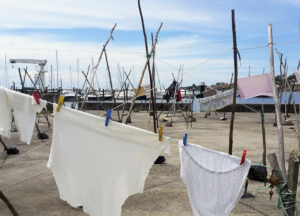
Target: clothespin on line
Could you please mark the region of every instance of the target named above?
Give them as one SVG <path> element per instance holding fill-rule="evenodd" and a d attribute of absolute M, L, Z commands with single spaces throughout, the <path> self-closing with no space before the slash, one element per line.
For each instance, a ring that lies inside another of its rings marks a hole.
<path fill-rule="evenodd" d="M 34 94 L 32 95 L 37 103 L 38 104 L 40 104 L 39 100 L 39 96 L 36 90 L 34 90 Z"/>
<path fill-rule="evenodd" d="M 59 112 L 60 111 L 60 107 L 61 107 L 64 101 L 64 96 L 60 95 L 59 98 L 57 107 L 56 111 Z"/>
<path fill-rule="evenodd" d="M 163 127 L 161 125 L 159 128 L 159 141 L 162 141 L 162 139 Z"/>
<path fill-rule="evenodd" d="M 187 143 L 187 138 L 188 134 L 186 132 L 185 135 L 183 137 L 183 143 L 185 147 Z"/>
<path fill-rule="evenodd" d="M 105 126 L 108 126 L 108 123 L 111 117 L 112 111 L 113 110 L 107 110 L 105 124 Z"/>
<path fill-rule="evenodd" d="M 247 151 L 248 150 L 244 150 L 241 160 L 240 165 L 242 165 L 244 163 Z"/>

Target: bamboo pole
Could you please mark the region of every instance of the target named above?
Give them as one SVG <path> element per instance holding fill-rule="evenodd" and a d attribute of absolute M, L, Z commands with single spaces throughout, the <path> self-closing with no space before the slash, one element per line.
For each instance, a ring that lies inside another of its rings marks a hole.
<path fill-rule="evenodd" d="M 232 111 L 230 125 L 229 144 L 229 154 L 232 155 L 233 143 L 233 134 L 234 120 L 236 103 L 237 85 L 238 70 L 237 59 L 237 52 L 238 54 L 237 47 L 236 37 L 235 20 L 235 12 L 236 11 L 232 10 L 232 26 L 233 40 L 233 44 L 234 62 L 234 89 L 233 98 Z"/>
<path fill-rule="evenodd" d="M 286 182 L 287 178 L 287 177 L 285 165 L 284 144 L 284 137 L 283 132 L 281 115 L 280 110 L 280 104 L 278 98 L 275 82 L 275 76 L 274 63 L 273 44 L 272 25 L 273 24 L 269 24 L 268 27 L 268 38 L 269 46 L 270 62 L 270 66 L 271 80 L 273 93 L 275 108 L 277 127 L 278 131 L 279 151 L 279 163 L 283 178 Z"/>
<path fill-rule="evenodd" d="M 108 38 L 105 44 L 104 45 L 100 55 L 98 61 L 96 65 L 93 69 L 94 72 L 90 83 L 89 86 L 87 93 L 88 93 L 91 88 L 91 84 L 93 83 L 96 72 L 99 65 L 105 49 L 107 45 L 112 37 L 113 32 L 116 26 L 117 26 L 117 22 L 112 29 Z M 82 110 L 84 105 L 87 98 L 87 94 L 86 94 L 82 103 L 80 110 Z"/>
<path fill-rule="evenodd" d="M 142 74 L 140 78 L 136 93 L 135 94 L 134 99 L 133 97 L 132 101 L 127 117 L 125 124 L 126 122 L 126 125 L 129 120 L 131 116 L 131 112 L 132 113 L 136 98 L 138 95 L 144 75 L 147 68 L 147 66 L 151 58 L 151 55 L 153 52 L 157 43 L 157 41 L 158 35 L 163 24 L 164 23 L 161 23 L 158 30 L 156 34 L 155 40 L 151 50 L 148 56 L 147 55 L 147 59 L 143 69 Z"/>
<path fill-rule="evenodd" d="M 154 133 L 157 133 L 156 126 L 155 108 L 155 104 L 153 94 L 153 84 L 151 72 L 149 60 L 148 63 L 147 63 L 149 75 L 150 85 L 151 91 L 150 89 L 151 100 L 148 102 L 152 101 L 153 119 L 153 126 Z M 143 31 L 145 44 L 146 54 L 147 55 L 149 55 L 148 50 L 147 38 L 145 28 L 144 21 L 140 4 L 140 0 L 138 0 L 138 3 L 139 11 L 141 19 Z M 155 52 L 155 49 L 153 49 L 153 56 Z M 149 109 L 149 113 L 150 115 L 150 111 Z M 154 57 L 153 58 L 154 60 Z"/>
<path fill-rule="evenodd" d="M 109 76 L 111 91 L 114 102 L 114 105 L 116 105 L 116 101 L 114 92 L 113 87 L 111 76 L 110 69 L 107 56 L 106 49 L 104 48 L 103 47 L 106 61 L 108 74 Z M 118 107 L 117 112 L 119 121 L 121 121 L 119 110 L 119 109 Z"/>

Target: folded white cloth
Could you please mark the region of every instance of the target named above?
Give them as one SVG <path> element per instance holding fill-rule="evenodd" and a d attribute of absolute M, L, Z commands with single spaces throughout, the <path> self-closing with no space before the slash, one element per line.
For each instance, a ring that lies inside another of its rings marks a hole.
<path fill-rule="evenodd" d="M 250 161 L 246 159 L 244 163 L 240 165 L 241 158 L 239 158 L 220 152 L 211 150 L 192 144 L 183 145 L 182 141 L 180 141 L 179 146 L 181 165 L 181 177 L 187 188 L 190 201 L 194 216 L 227 216 L 235 206 L 243 195 L 246 178 L 251 165 Z"/>
<path fill-rule="evenodd" d="M 169 153 L 169 138 L 165 138 L 160 142 L 157 134 L 130 126 L 110 121 L 105 128 L 105 118 L 100 117 L 75 110 L 69 108 L 61 107 L 59 112 L 56 112 L 57 105 L 54 105 L 54 111 L 53 140 L 48 163 L 48 166 L 52 171 L 58 187 L 61 199 L 66 201 L 73 207 L 83 206 L 83 211 L 93 216 L 121 216 L 121 208 L 126 199 L 131 195 L 143 192 L 144 183 L 151 167 L 156 159 L 162 152 Z"/>
<path fill-rule="evenodd" d="M 29 144 L 31 140 L 34 127 L 36 119 L 36 113 L 42 111 L 43 108 L 46 107 L 47 101 L 39 99 L 40 104 L 37 104 L 32 96 L 18 92 L 7 89 L 0 86 L 0 100 L 4 102 L 1 102 L 0 109 L 0 118 L 1 116 L 0 125 L 0 134 L 9 138 L 10 138 L 11 123 L 12 115 L 12 108 L 15 122 L 17 127 L 20 138 L 20 140 Z"/>

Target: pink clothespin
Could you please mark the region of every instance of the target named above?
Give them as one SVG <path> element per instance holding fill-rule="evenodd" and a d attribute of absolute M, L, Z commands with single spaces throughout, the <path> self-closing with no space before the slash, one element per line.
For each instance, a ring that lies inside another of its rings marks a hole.
<path fill-rule="evenodd" d="M 248 150 L 244 150 L 240 164 L 241 165 L 244 163 L 247 151 Z"/>
<path fill-rule="evenodd" d="M 39 96 L 36 90 L 34 90 L 34 94 L 32 95 L 36 101 L 38 103 L 36 104 L 40 104 L 39 100 Z"/>

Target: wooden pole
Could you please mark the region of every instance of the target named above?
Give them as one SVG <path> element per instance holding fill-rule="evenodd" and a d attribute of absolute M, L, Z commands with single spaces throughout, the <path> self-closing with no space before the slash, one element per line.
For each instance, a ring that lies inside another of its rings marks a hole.
<path fill-rule="evenodd" d="M 272 28 L 272 24 L 268 24 L 268 33 L 269 37 L 268 38 L 269 46 L 270 62 L 270 66 L 271 80 L 273 93 L 275 108 L 277 127 L 278 131 L 279 151 L 279 163 L 282 173 L 283 178 L 286 182 L 287 178 L 285 164 L 284 145 L 284 137 L 283 132 L 281 115 L 280 110 L 280 104 L 278 98 L 277 91 L 275 83 L 275 76 L 274 63 L 273 44 Z"/>
<path fill-rule="evenodd" d="M 142 72 L 141 78 L 140 78 L 136 93 L 135 94 L 134 99 L 133 97 L 132 102 L 128 113 L 127 118 L 125 123 L 127 124 L 128 120 L 129 121 L 131 114 L 132 113 L 136 98 L 138 95 L 144 75 L 147 68 L 147 66 L 151 58 L 151 55 L 153 52 L 157 43 L 157 41 L 158 35 L 163 24 L 164 23 L 161 23 L 158 30 L 156 34 L 155 40 L 151 50 L 148 56 L 147 55 L 147 59 Z"/>
<path fill-rule="evenodd" d="M 88 88 L 87 93 L 89 92 L 91 88 L 91 84 L 93 83 L 96 72 L 99 65 L 104 51 L 106 47 L 112 36 L 114 30 L 117 25 L 117 22 L 112 29 L 108 38 L 105 44 L 104 45 L 100 55 L 98 61 L 96 65 L 93 69 L 94 72 Z M 84 105 L 87 98 L 87 94 L 86 94 L 82 103 L 80 110 L 82 110 Z"/>
<path fill-rule="evenodd" d="M 298 182 L 299 166 L 299 159 L 296 155 L 292 155 L 292 153 L 291 153 L 289 158 L 288 175 L 288 180 L 287 182 L 289 190 L 293 193 L 290 196 L 291 199 L 296 199 L 297 186 Z M 287 210 L 288 215 L 294 216 L 295 208 L 295 206 L 288 209 Z M 295 191 L 295 195 L 294 193 Z"/>
<path fill-rule="evenodd" d="M 10 202 L 5 196 L 0 189 L 0 197 L 7 206 L 13 215 L 14 216 L 19 216 L 19 215 Z"/>
<path fill-rule="evenodd" d="M 116 105 L 116 101 L 114 92 L 113 87 L 111 76 L 110 69 L 107 56 L 106 49 L 104 48 L 103 47 L 106 61 L 108 74 L 109 76 L 111 91 L 112 96 L 114 101 L 114 105 Z M 119 121 L 121 121 L 120 115 L 119 112 L 119 108 L 117 109 L 118 117 Z"/>
<path fill-rule="evenodd" d="M 265 105 L 261 104 L 261 115 L 262 127 L 262 131 L 263 147 L 263 165 L 266 166 L 266 143 L 265 128 L 265 121 L 264 110 L 264 106 Z M 265 185 L 266 187 L 267 174 L 267 172 L 264 180 L 265 181 Z"/>
<path fill-rule="evenodd" d="M 232 155 L 233 143 L 233 134 L 234 120 L 236 103 L 237 85 L 238 72 L 237 57 L 237 52 L 238 54 L 237 47 L 236 37 L 235 20 L 235 12 L 236 11 L 232 10 L 232 25 L 233 41 L 233 45 L 234 63 L 234 87 L 233 98 L 232 111 L 230 125 L 229 144 L 229 154 Z"/>
<path fill-rule="evenodd" d="M 156 97 L 156 89 L 155 74 L 155 50 L 154 48 L 153 55 L 152 70 L 152 76 L 153 86 L 153 90 L 152 88 L 154 98 L 153 102 L 154 104 L 154 108 L 153 112 L 155 112 L 156 124 L 156 128 L 159 128 L 158 123 L 157 116 L 157 112 Z M 151 33 L 152 47 L 154 42 L 153 36 L 153 33 Z"/>
<path fill-rule="evenodd" d="M 152 101 L 153 119 L 153 126 L 154 133 L 157 133 L 156 128 L 156 124 L 155 109 L 155 105 L 153 93 L 153 84 L 151 72 L 150 66 L 150 62 L 148 60 L 148 65 L 147 63 L 148 68 L 150 84 L 150 92 L 151 98 L 149 102 L 149 104 L 151 100 Z M 143 29 L 144 39 L 145 43 L 146 55 L 149 55 L 148 50 L 147 38 L 145 28 L 144 21 L 140 4 L 140 0 L 138 0 L 138 4 L 139 10 L 140 15 Z M 153 49 L 153 56 L 155 52 L 155 49 Z M 150 109 L 149 112 L 150 114 Z M 154 60 L 154 57 L 153 58 Z"/>

